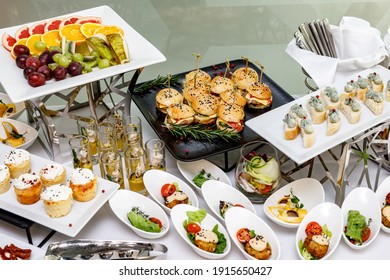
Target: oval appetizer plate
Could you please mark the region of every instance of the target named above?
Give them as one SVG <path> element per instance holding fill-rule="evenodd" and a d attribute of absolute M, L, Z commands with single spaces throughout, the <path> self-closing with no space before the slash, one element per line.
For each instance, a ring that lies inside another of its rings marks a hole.
<path fill-rule="evenodd" d="M 194 178 L 197 177 L 195 180 L 200 181 L 199 184 L 202 182 L 201 177 L 217 180 L 226 184 L 231 185 L 231 181 L 225 172 L 217 166 L 209 161 L 203 159 L 195 161 L 187 162 L 177 160 L 177 167 L 181 173 L 190 184 L 196 191 L 199 195 L 203 195 L 202 192 L 202 184 L 200 188 L 194 181 Z"/>
<path fill-rule="evenodd" d="M 251 201 L 242 193 L 232 186 L 222 182 L 214 180 L 207 180 L 203 185 L 201 189 L 205 200 L 207 205 L 215 215 L 223 221 L 224 221 L 224 216 L 228 209 L 232 207 L 241 207 L 247 209 L 256 215 L 256 211 Z"/>
<path fill-rule="evenodd" d="M 8 96 L 7 94 L 1 93 L 0 94 L 0 99 L 2 103 L 7 104 L 13 104 L 13 112 L 11 113 L 3 113 L 5 114 L 1 117 L 8 118 L 10 118 L 15 119 L 20 116 L 23 111 L 25 108 L 25 104 L 24 102 L 12 103 L 12 102 Z"/>
<path fill-rule="evenodd" d="M 198 199 L 195 193 L 191 187 L 179 178 L 167 172 L 159 170 L 148 170 L 144 175 L 143 180 L 146 188 L 150 196 L 170 215 L 171 208 L 167 207 L 165 203 L 165 199 L 162 194 L 161 189 L 166 184 L 172 184 L 177 183 L 179 190 L 183 192 L 188 198 L 188 202 L 185 203 L 193 206 L 198 207 L 199 203 Z"/>
<path fill-rule="evenodd" d="M 371 189 L 363 187 L 359 187 L 352 190 L 345 199 L 341 208 L 344 228 L 347 227 L 347 231 L 343 233 L 343 238 L 347 245 L 354 249 L 362 249 L 370 245 L 374 241 L 378 234 L 381 226 L 381 210 L 380 205 L 374 193 Z M 363 237 L 363 232 L 361 236 L 356 235 L 356 232 L 365 231 L 364 225 L 368 225 L 371 232 L 367 240 L 363 242 L 360 238 Z M 346 235 L 347 233 L 352 237 L 358 239 L 355 243 L 351 242 Z M 348 231 L 348 225 L 349 225 L 353 228 Z"/>
<path fill-rule="evenodd" d="M 389 176 L 380 184 L 375 193 L 377 199 L 380 204 L 381 212 L 382 212 L 381 216 L 384 212 L 390 213 L 390 203 L 386 201 L 387 196 L 390 192 L 390 176 Z M 381 230 L 387 233 L 390 233 L 390 220 L 389 223 L 389 227 L 384 225 L 382 221 L 381 224 Z"/>
<path fill-rule="evenodd" d="M 305 216 L 317 205 L 325 201 L 325 196 L 323 186 L 318 180 L 311 178 L 303 178 L 292 182 L 286 185 L 271 195 L 264 203 L 264 212 L 269 219 L 279 225 L 289 228 L 297 228 Z"/>
<path fill-rule="evenodd" d="M 38 131 L 32 127 L 20 121 L 14 120 L 15 119 L 4 118 L 0 118 L 0 137 L 3 143 L 5 138 L 7 138 L 6 134 L 5 129 L 2 124 L 7 122 L 14 126 L 17 130 L 19 135 L 23 135 L 24 139 L 25 137 L 24 143 L 14 148 L 22 149 L 26 149 L 30 147 L 38 137 Z"/>
<path fill-rule="evenodd" d="M 114 213 L 123 223 L 129 227 L 139 236 L 143 238 L 150 239 L 154 239 L 159 238 L 165 235 L 169 230 L 170 224 L 167 216 L 165 212 L 152 200 L 142 195 L 132 191 L 121 189 L 119 189 L 109 201 L 109 205 Z M 143 221 L 144 219 L 135 217 L 138 227 L 129 220 L 128 215 L 133 209 L 137 209 L 146 215 L 148 215 L 144 218 L 149 221 Z M 145 228 L 155 228 L 153 224 L 151 227 L 148 223 L 153 221 L 155 217 L 161 222 L 162 226 L 160 232 L 153 232 L 145 230 Z"/>

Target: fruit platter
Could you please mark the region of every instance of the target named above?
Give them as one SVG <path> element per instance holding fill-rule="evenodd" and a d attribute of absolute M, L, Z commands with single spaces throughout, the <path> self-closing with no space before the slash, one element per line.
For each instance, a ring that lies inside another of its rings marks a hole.
<path fill-rule="evenodd" d="M 13 102 L 19 102 L 47 95 L 56 92 L 124 73 L 153 64 L 165 61 L 165 57 L 153 46 L 123 20 L 117 13 L 107 6 L 101 6 L 96 8 L 89 9 L 53 18 L 6 28 L 0 29 L 0 33 L 2 37 L 2 47 L 0 47 L 0 63 L 5 66 L 0 71 L 0 82 Z"/>

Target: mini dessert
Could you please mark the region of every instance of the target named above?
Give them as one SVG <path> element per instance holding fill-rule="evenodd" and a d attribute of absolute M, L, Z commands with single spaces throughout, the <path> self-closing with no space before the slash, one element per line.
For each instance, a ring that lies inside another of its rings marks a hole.
<path fill-rule="evenodd" d="M 190 82 L 185 84 L 185 86 L 183 88 L 183 95 L 185 103 L 186 103 L 191 106 L 192 103 L 199 95 L 204 94 L 208 94 L 209 92 L 208 87 L 201 81 L 197 81 L 195 84 L 194 81 L 192 81 Z"/>
<path fill-rule="evenodd" d="M 357 89 L 357 93 L 356 97 L 360 100 L 364 100 L 365 96 L 365 94 L 368 90 L 368 84 L 367 79 L 363 78 L 364 77 L 359 76 L 357 82 L 358 87 Z"/>
<path fill-rule="evenodd" d="M 326 109 L 330 110 L 331 109 L 338 109 L 340 103 L 340 99 L 337 91 L 335 87 L 326 87 L 321 93 L 321 98 L 325 105 Z"/>
<path fill-rule="evenodd" d="M 96 196 L 97 190 L 97 178 L 90 169 L 84 168 L 76 168 L 73 172 L 70 178 L 70 187 L 73 192 L 73 198 L 78 201 L 85 202 L 91 200 Z"/>
<path fill-rule="evenodd" d="M 6 165 L 0 165 L 0 194 L 2 194 L 8 191 L 10 187 L 10 181 L 11 177 L 9 169 Z"/>
<path fill-rule="evenodd" d="M 357 83 L 352 80 L 348 82 L 347 82 L 345 86 L 344 87 L 344 92 L 342 94 L 345 98 L 349 97 L 351 98 L 356 96 L 357 94 L 357 90 L 358 86 Z"/>
<path fill-rule="evenodd" d="M 195 113 L 194 118 L 196 123 L 207 124 L 214 124 L 217 118 L 218 101 L 216 97 L 210 94 L 201 94 L 196 98 L 192 104 L 192 107 Z"/>
<path fill-rule="evenodd" d="M 244 90 L 249 87 L 252 83 L 257 82 L 258 82 L 259 78 L 258 74 L 257 73 L 253 68 L 247 67 L 241 67 L 234 71 L 232 78 L 233 83 L 237 85 L 238 89 L 243 90 Z"/>
<path fill-rule="evenodd" d="M 365 97 L 365 104 L 375 115 L 379 115 L 383 112 L 384 104 L 384 97 L 382 93 L 371 90 L 370 90 L 366 92 Z"/>
<path fill-rule="evenodd" d="M 361 112 L 361 105 L 357 102 L 355 98 L 347 98 L 343 100 L 341 100 L 340 107 L 341 112 L 343 113 L 351 124 L 355 124 L 356 123 L 360 120 Z"/>
<path fill-rule="evenodd" d="M 237 231 L 236 236 L 239 242 L 243 244 L 245 252 L 246 252 L 251 256 L 259 260 L 265 260 L 269 259 L 272 254 L 272 251 L 269 243 L 264 236 L 256 234 L 254 231 L 247 228 L 242 228 Z"/>
<path fill-rule="evenodd" d="M 210 75 L 206 72 L 202 70 L 198 69 L 190 72 L 185 75 L 185 84 L 190 84 L 191 82 L 193 83 L 196 78 L 196 81 L 201 81 L 205 83 L 206 84 L 210 83 L 211 79 Z"/>
<path fill-rule="evenodd" d="M 221 99 L 220 101 L 221 103 L 234 104 L 243 107 L 245 106 L 247 101 L 245 97 L 244 98 L 240 90 L 228 90 L 230 91 L 226 91 L 220 94 Z"/>
<path fill-rule="evenodd" d="M 16 178 L 17 178 L 22 174 L 30 172 L 31 166 L 31 157 L 29 152 L 25 150 L 21 149 L 16 149 L 11 151 L 6 155 L 4 163 L 9 169 L 11 174 L 11 178 L 15 179 Z"/>
<path fill-rule="evenodd" d="M 308 148 L 314 145 L 315 141 L 315 131 L 313 126 L 310 120 L 305 118 L 303 119 L 302 119 L 299 125 L 300 127 L 300 133 L 302 137 L 303 141 L 303 146 L 304 148 Z"/>
<path fill-rule="evenodd" d="M 370 84 L 372 90 L 379 92 L 382 92 L 384 87 L 384 84 L 382 79 L 380 75 L 375 72 L 371 73 L 370 73 L 367 79 L 368 79 L 368 83 Z"/>
<path fill-rule="evenodd" d="M 335 109 L 332 109 L 328 111 L 327 118 L 327 124 L 326 135 L 330 136 L 337 132 L 340 128 L 341 123 L 341 119 L 339 113 L 339 111 Z"/>
<path fill-rule="evenodd" d="M 52 185 L 43 190 L 41 197 L 43 199 L 44 207 L 48 215 L 52 218 L 56 218 L 66 216 L 70 212 L 72 205 L 73 197 L 71 188 L 65 185 L 61 184 L 55 184 L 57 185 Z"/>
<path fill-rule="evenodd" d="M 288 112 L 285 116 L 284 120 L 283 118 L 284 126 L 284 131 L 285 139 L 288 140 L 294 140 L 299 134 L 299 128 L 297 120 L 290 114 Z"/>
<path fill-rule="evenodd" d="M 211 94 L 216 96 L 219 97 L 221 93 L 228 90 L 232 90 L 234 89 L 234 85 L 232 81 L 230 79 L 223 76 L 216 76 L 211 80 L 210 85 L 210 92 Z"/>
<path fill-rule="evenodd" d="M 171 124 L 175 124 L 186 125 L 193 123 L 194 119 L 194 115 L 195 113 L 193 109 L 188 105 L 184 104 L 179 104 L 179 105 L 167 108 L 167 114 L 164 122 L 168 127 L 170 123 Z"/>
<path fill-rule="evenodd" d="M 244 119 L 245 115 L 244 110 L 243 108 L 237 105 L 224 103 L 219 105 L 217 112 L 218 117 L 216 123 L 217 128 L 221 130 L 225 130 L 229 131 L 233 133 L 238 133 L 242 131 L 244 127 Z"/>
<path fill-rule="evenodd" d="M 27 205 L 36 203 L 40 199 L 42 188 L 42 183 L 38 175 L 34 174 L 26 173 L 25 174 L 21 174 L 14 182 L 14 188 L 16 195 L 17 200 L 22 204 L 26 204 Z"/>
<path fill-rule="evenodd" d="M 170 183 L 164 184 L 161 188 L 161 193 L 164 199 L 164 202 L 165 206 L 171 209 L 175 206 L 179 204 L 188 204 L 189 199 L 187 195 L 179 189 L 179 185 L 175 182 L 171 184 Z"/>
<path fill-rule="evenodd" d="M 66 172 L 65 168 L 61 165 L 56 163 L 50 163 L 41 168 L 39 175 L 43 185 L 45 187 L 58 184 L 65 183 L 66 179 Z"/>
<path fill-rule="evenodd" d="M 310 115 L 312 119 L 313 124 L 320 124 L 324 122 L 326 118 L 326 107 L 322 100 L 320 99 L 318 95 L 316 96 L 312 96 L 308 101 L 308 108 Z"/>
<path fill-rule="evenodd" d="M 183 102 L 183 97 L 176 89 L 170 88 L 164 88 L 157 93 L 156 98 L 156 108 L 162 112 L 162 113 L 166 114 L 166 111 L 169 107 L 177 105 Z"/>
<path fill-rule="evenodd" d="M 252 84 L 246 89 L 247 93 L 245 97 L 247 99 L 247 103 L 249 108 L 258 109 L 264 109 L 270 107 L 272 104 L 272 93 L 269 87 L 264 83 L 256 82 Z"/>
<path fill-rule="evenodd" d="M 305 118 L 309 118 L 308 113 L 303 107 L 301 104 L 294 104 L 290 109 L 289 111 L 292 117 L 294 117 L 297 121 L 299 125 L 301 121 L 301 120 Z"/>

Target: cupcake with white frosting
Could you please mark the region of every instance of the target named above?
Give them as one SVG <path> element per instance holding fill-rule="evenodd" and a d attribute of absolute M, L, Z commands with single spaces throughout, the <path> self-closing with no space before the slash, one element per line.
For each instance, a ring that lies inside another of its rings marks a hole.
<path fill-rule="evenodd" d="M 73 198 L 78 201 L 83 202 L 88 201 L 92 199 L 96 196 L 97 188 L 97 178 L 90 169 L 84 168 L 76 168 L 72 173 L 70 180 L 70 187 L 73 192 Z"/>
<path fill-rule="evenodd" d="M 31 168 L 31 157 L 29 152 L 25 150 L 21 149 L 15 149 L 11 151 L 6 155 L 4 163 L 9 169 L 11 176 L 13 179 L 17 178 L 22 174 L 30 172 Z"/>
<path fill-rule="evenodd" d="M 65 185 L 61 184 L 56 184 L 47 187 L 42 193 L 41 197 L 43 201 L 45 210 L 51 218 L 56 218 L 66 216 L 71 210 L 73 198 L 72 192 L 71 188 Z"/>
<path fill-rule="evenodd" d="M 66 170 L 62 165 L 55 163 L 50 163 L 41 168 L 39 175 L 43 184 L 44 188 L 54 185 L 60 184 L 64 184 L 66 180 Z"/>
<path fill-rule="evenodd" d="M 5 165 L 0 165 L 0 194 L 4 193 L 8 191 L 10 187 L 10 178 L 11 180 L 9 168 Z"/>
<path fill-rule="evenodd" d="M 17 200 L 22 204 L 33 204 L 39 201 L 42 190 L 42 183 L 39 176 L 35 174 L 25 173 L 26 174 L 21 174 L 14 182 L 13 186 L 15 191 Z"/>

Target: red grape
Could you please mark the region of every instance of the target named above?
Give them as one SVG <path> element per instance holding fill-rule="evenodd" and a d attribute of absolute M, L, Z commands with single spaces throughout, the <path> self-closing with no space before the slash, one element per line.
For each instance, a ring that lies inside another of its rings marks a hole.
<path fill-rule="evenodd" d="M 46 80 L 51 80 L 53 76 L 52 74 L 52 70 L 46 65 L 43 65 L 38 68 L 37 72 L 42 73 L 45 77 Z"/>
<path fill-rule="evenodd" d="M 46 80 L 44 75 L 42 73 L 34 72 L 30 74 L 27 77 L 28 84 L 33 87 L 36 87 L 44 85 Z"/>
<path fill-rule="evenodd" d="M 29 55 L 25 54 L 21 54 L 17 56 L 15 60 L 16 64 L 19 68 L 24 69 L 26 66 L 26 61 L 29 57 Z"/>
<path fill-rule="evenodd" d="M 49 60 L 50 51 L 48 50 L 44 50 L 39 56 L 39 60 L 42 66 L 43 65 L 47 65 Z"/>
<path fill-rule="evenodd" d="M 31 67 L 25 67 L 23 71 L 23 76 L 24 74 L 25 79 L 27 79 L 28 75 L 36 71 L 35 70 L 35 69 Z"/>
<path fill-rule="evenodd" d="M 36 57 L 30 56 L 32 57 L 29 57 L 26 61 L 26 66 L 34 68 L 37 71 L 40 66 L 40 62 L 38 58 Z"/>
<path fill-rule="evenodd" d="M 61 80 L 66 78 L 66 74 L 67 74 L 66 68 L 65 68 L 62 66 L 57 66 L 53 71 L 53 77 L 57 80 Z"/>
<path fill-rule="evenodd" d="M 76 76 L 81 74 L 82 72 L 83 68 L 81 64 L 81 63 L 73 61 L 73 62 L 70 63 L 67 68 L 68 73 L 72 76 Z"/>
<path fill-rule="evenodd" d="M 21 54 L 25 54 L 29 55 L 30 53 L 30 51 L 28 47 L 24 45 L 16 45 L 15 47 L 14 45 L 12 52 L 13 50 L 13 53 L 16 57 L 20 55 Z"/>

